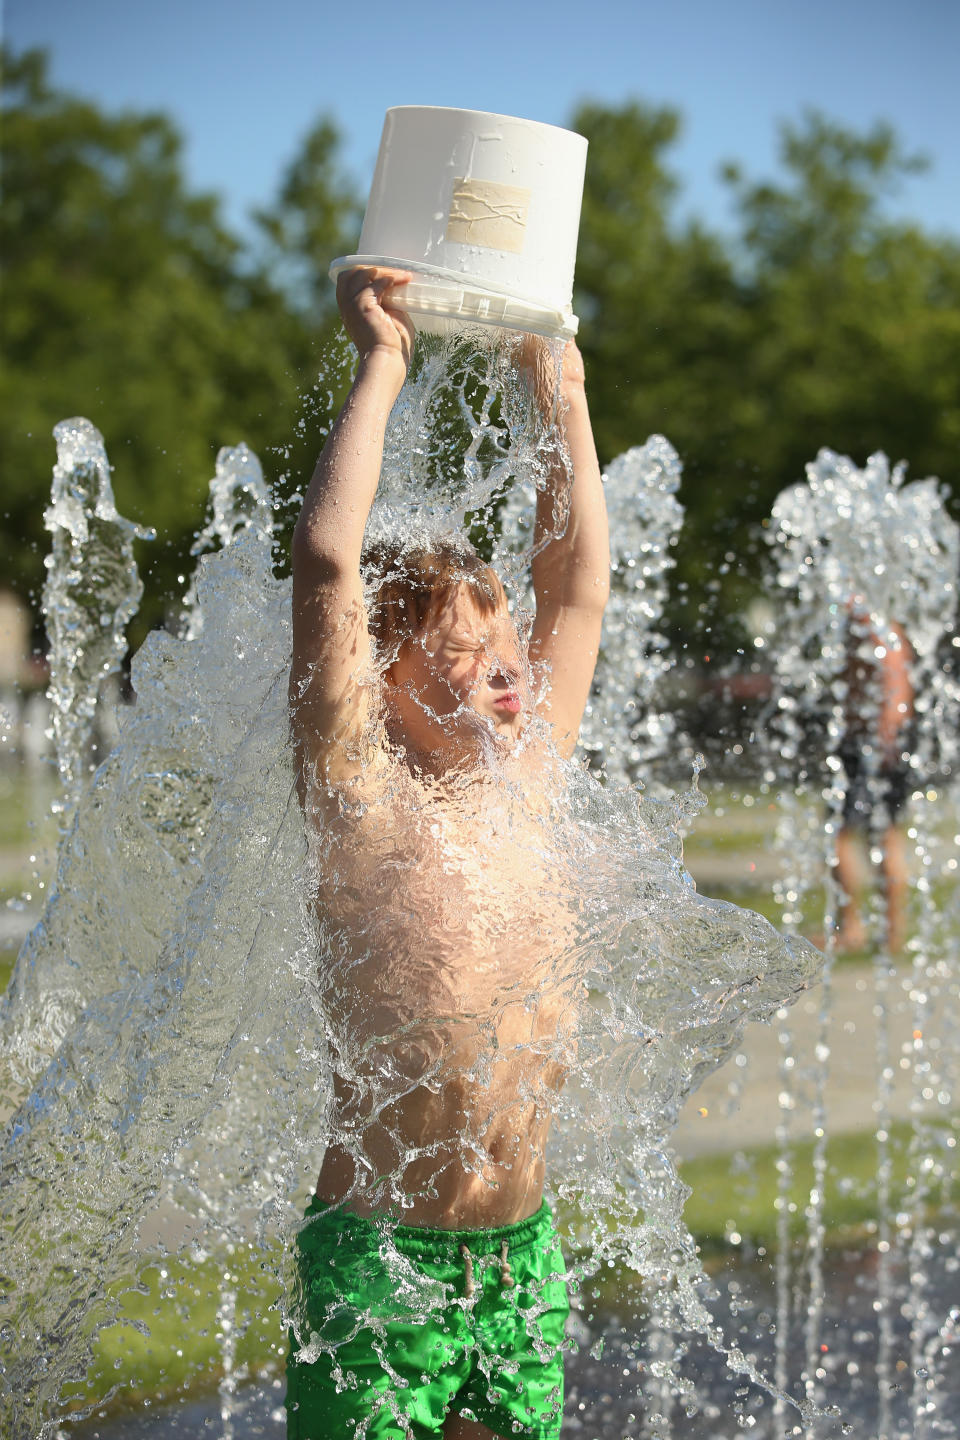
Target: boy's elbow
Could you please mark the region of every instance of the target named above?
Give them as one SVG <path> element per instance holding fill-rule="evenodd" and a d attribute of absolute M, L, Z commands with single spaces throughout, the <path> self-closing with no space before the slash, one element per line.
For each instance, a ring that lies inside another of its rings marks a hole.
<path fill-rule="evenodd" d="M 594 604 L 601 615 L 605 612 L 610 598 L 611 588 L 609 566 L 604 572 L 596 577 L 594 584 Z"/>
<path fill-rule="evenodd" d="M 602 616 L 605 612 L 610 596 L 610 583 L 609 570 L 580 575 L 576 595 L 575 604 L 577 609 Z"/>
<path fill-rule="evenodd" d="M 291 546 L 291 562 L 294 575 L 309 575 L 312 584 L 335 583 L 343 577 L 345 567 L 342 558 L 333 547 L 324 543 L 324 539 L 300 520 L 294 530 Z"/>

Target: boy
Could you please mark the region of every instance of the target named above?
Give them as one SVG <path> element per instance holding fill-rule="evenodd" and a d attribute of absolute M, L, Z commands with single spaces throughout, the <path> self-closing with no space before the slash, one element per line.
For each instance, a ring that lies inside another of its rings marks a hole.
<path fill-rule="evenodd" d="M 569 1059 L 578 989 L 565 959 L 574 923 L 547 817 L 557 785 L 556 758 L 572 755 L 594 670 L 610 576 L 606 517 L 578 350 L 567 346 L 558 419 L 574 476 L 565 527 L 554 534 L 568 479 L 559 460 L 538 503 L 533 568 L 536 617 L 524 647 L 497 576 L 456 540 L 427 551 L 381 550 L 369 614 L 361 572 L 363 536 L 381 470 L 386 421 L 405 379 L 415 334 L 408 316 L 390 307 L 391 291 L 411 278 L 402 272 L 362 267 L 339 276 L 337 303 L 360 358 L 355 382 L 320 456 L 294 535 L 291 704 L 302 800 L 315 853 L 325 1012 L 336 1074 L 331 1135 L 300 1244 L 302 1344 L 288 1365 L 288 1434 L 296 1440 L 424 1437 L 559 1436 L 562 1405 L 560 1345 L 568 1306 L 556 1233 L 542 1195 L 550 1105 Z M 541 373 L 538 394 L 552 393 L 549 374 Z"/>

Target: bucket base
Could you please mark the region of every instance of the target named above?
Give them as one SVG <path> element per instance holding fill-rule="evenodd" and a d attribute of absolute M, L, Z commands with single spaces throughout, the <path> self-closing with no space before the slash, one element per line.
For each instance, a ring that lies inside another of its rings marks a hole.
<path fill-rule="evenodd" d="M 390 303 L 410 314 L 419 330 L 436 334 L 446 334 L 478 326 L 531 333 L 548 338 L 569 339 L 577 333 L 578 319 L 573 313 L 545 306 L 536 301 L 505 294 L 457 273 L 394 257 L 367 255 L 352 255 L 338 258 L 330 265 L 329 275 L 334 281 L 343 270 L 359 266 L 383 267 L 413 272 L 417 278 L 397 290 Z"/>

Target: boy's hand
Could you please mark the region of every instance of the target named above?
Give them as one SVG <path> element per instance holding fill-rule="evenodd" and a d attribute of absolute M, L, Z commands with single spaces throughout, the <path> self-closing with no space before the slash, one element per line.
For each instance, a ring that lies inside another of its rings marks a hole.
<path fill-rule="evenodd" d="M 412 276 L 407 272 L 371 267 L 356 267 L 340 274 L 337 281 L 337 300 L 345 327 L 361 358 L 376 352 L 384 353 L 402 362 L 404 377 L 410 363 L 415 335 L 414 325 L 407 313 L 389 308 L 390 292 L 396 287 L 408 283 Z"/>

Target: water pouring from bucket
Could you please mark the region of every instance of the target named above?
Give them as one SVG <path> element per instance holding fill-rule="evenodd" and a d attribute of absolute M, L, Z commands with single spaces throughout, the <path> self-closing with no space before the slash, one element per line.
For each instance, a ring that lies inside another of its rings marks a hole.
<path fill-rule="evenodd" d="M 576 334 L 578 322 L 570 307 L 587 147 L 586 138 L 564 129 L 528 120 L 470 110 L 402 105 L 388 110 L 357 254 L 339 258 L 330 267 L 331 278 L 356 265 L 381 266 L 413 272 L 413 279 L 392 302 L 412 314 L 418 330 L 441 335 L 475 326 L 519 330 L 549 338 L 567 339 Z"/>

